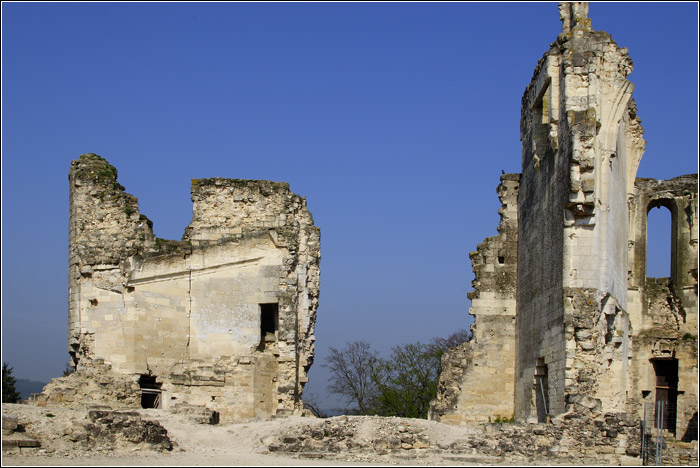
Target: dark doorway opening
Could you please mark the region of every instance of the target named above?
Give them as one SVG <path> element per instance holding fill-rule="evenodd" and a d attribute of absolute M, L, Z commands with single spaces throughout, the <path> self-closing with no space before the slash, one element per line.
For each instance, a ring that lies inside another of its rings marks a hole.
<path fill-rule="evenodd" d="M 160 408 L 161 404 L 161 384 L 156 382 L 156 376 L 142 375 L 139 379 L 139 383 L 141 391 L 141 407 L 145 409 L 152 408 Z"/>
<path fill-rule="evenodd" d="M 278 323 L 279 315 L 277 303 L 269 303 L 265 304 L 260 304 L 261 324 L 261 343 L 270 340 L 275 341 L 275 333 L 278 329 Z"/>
<path fill-rule="evenodd" d="M 677 407 L 678 383 L 678 360 L 674 358 L 668 358 L 664 359 L 653 359 L 652 362 L 656 376 L 655 397 L 655 427 L 659 426 L 659 402 L 663 402 L 662 423 L 662 428 L 667 430 L 675 435 L 676 431 Z"/>

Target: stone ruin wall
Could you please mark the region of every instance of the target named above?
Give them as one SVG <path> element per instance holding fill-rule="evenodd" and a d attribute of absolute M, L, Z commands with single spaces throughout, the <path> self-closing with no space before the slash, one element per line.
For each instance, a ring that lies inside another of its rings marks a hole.
<path fill-rule="evenodd" d="M 521 184 L 518 199 L 518 240 L 517 259 L 518 271 L 516 299 L 517 303 L 516 327 L 515 390 L 514 404 L 516 418 L 536 416 L 536 402 L 544 393 L 536 386 L 536 365 L 547 366 L 548 387 L 555 389 L 563 379 L 564 344 L 561 339 L 563 329 L 562 258 L 563 235 L 561 215 L 567 190 L 564 182 L 567 175 L 567 152 L 557 155 L 560 96 L 558 74 L 560 57 L 551 49 L 538 66 L 533 81 L 523 97 L 521 125 L 521 138 L 523 144 Z M 549 403 L 550 408 L 558 404 L 555 397 Z"/>
<path fill-rule="evenodd" d="M 515 304 L 517 276 L 517 237 L 518 233 L 517 202 L 520 174 L 506 174 L 501 176 L 501 182 L 497 190 L 501 203 L 498 235 L 485 239 L 470 256 L 475 276 L 472 285 L 475 290 L 467 295 L 472 303 L 470 313 L 476 319 L 472 327 L 472 339 L 444 354 L 437 398 L 431 405 L 430 419 L 452 424 L 464 424 L 511 419 L 514 413 L 512 393 L 514 382 L 515 336 Z M 458 411 L 463 408 L 469 408 L 468 412 Z"/>
<path fill-rule="evenodd" d="M 642 417 L 645 403 L 651 412 L 655 402 L 656 376 L 655 365 L 666 364 L 677 366 L 677 407 L 675 436 L 683 440 L 697 439 L 698 365 L 698 277 L 698 178 L 696 173 L 665 180 L 637 178 L 635 185 L 635 196 L 630 198 L 630 220 L 628 301 L 633 330 L 634 352 L 631 365 L 631 383 L 629 411 Z M 649 211 L 656 208 L 667 209 L 671 212 L 671 245 L 647 246 L 647 221 Z M 670 249 L 671 253 L 670 278 L 649 278 L 646 272 L 646 255 L 651 249 Z"/>
<path fill-rule="evenodd" d="M 560 11 L 565 24 L 563 32 L 536 69 L 534 79 L 525 92 L 522 115 L 523 169 L 519 201 L 518 308 L 518 357 L 516 361 L 516 416 L 544 421 L 547 414 L 560 414 L 579 406 L 610 412 L 624 410 L 629 341 L 629 322 L 626 303 L 627 259 L 627 196 L 644 147 L 639 122 L 631 116 L 633 86 L 626 78 L 633 68 L 626 49 L 618 47 L 606 32 L 593 31 L 584 5 L 562 4 Z"/>
<path fill-rule="evenodd" d="M 517 300 L 514 331 L 503 325 L 498 333 L 491 333 L 491 317 L 481 311 L 484 267 L 472 259 L 476 278 L 473 291 L 474 339 L 446 353 L 437 398 L 432 404 L 431 418 L 450 423 L 488 422 L 497 416 L 488 379 L 497 388 L 512 376 L 500 350 L 515 346 L 513 384 L 501 408 L 512 406 L 515 420 L 544 423 L 557 415 L 599 419 L 606 415 L 625 413 L 642 417 L 644 401 L 653 403 L 656 378 L 651 359 L 674 358 L 678 360 L 678 438 L 684 437 L 689 422 L 697 424 L 697 174 L 664 181 L 636 179 L 636 172 L 644 150 L 643 130 L 631 95 L 633 86 L 626 78 L 633 68 L 626 49 L 618 47 L 607 33 L 594 31 L 587 16 L 587 3 L 560 3 L 560 15 L 564 25 L 562 33 L 540 61 L 523 98 L 521 128 L 523 153 L 516 207 L 511 218 L 518 220 L 509 248 L 518 255 L 511 267 L 517 274 L 516 288 L 508 292 Z M 668 207 L 673 217 L 673 277 L 664 281 L 645 278 L 646 261 L 646 213 L 657 204 Z M 502 365 L 492 377 L 481 367 L 485 362 Z M 502 234 L 478 246 L 481 254 Z M 478 358 L 478 350 L 491 349 L 491 356 Z"/>
<path fill-rule="evenodd" d="M 60 381 L 51 385 L 37 401 L 84 402 L 85 395 L 73 396 L 82 376 L 94 379 L 95 368 L 104 370 L 100 374 L 125 381 L 128 397 L 96 395 L 87 398 L 105 403 L 133 405 L 140 397 L 142 375 L 148 377 L 150 386 L 160 387 L 159 406 L 165 408 L 181 405 L 204 405 L 220 414 L 221 421 L 240 421 L 291 413 L 302 409 L 301 396 L 313 358 L 315 318 L 320 286 L 320 235 L 307 209 L 305 199 L 290 192 L 287 183 L 216 178 L 192 180 L 193 219 L 180 242 L 155 238 L 149 218 L 139 213 L 137 199 L 116 182 L 117 170 L 98 155 L 88 154 L 73 162 L 70 174 L 69 351 L 77 371 L 72 382 Z"/>

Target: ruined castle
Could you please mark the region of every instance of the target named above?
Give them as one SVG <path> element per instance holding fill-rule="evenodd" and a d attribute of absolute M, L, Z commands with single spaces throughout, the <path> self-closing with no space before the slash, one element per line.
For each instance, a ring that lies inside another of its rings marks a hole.
<path fill-rule="evenodd" d="M 633 84 L 626 79 L 633 67 L 627 49 L 618 46 L 608 33 L 593 30 L 585 2 L 559 4 L 563 31 L 540 60 L 521 100 L 522 173 L 503 175 L 497 191 L 502 204 L 497 236 L 487 238 L 470 256 L 475 275 L 470 314 L 474 315 L 473 339 L 445 354 L 438 395 L 431 408 L 431 418 L 453 425 L 512 419 L 541 423 L 557 415 L 623 413 L 641 417 L 646 402 L 665 401 L 664 427 L 680 438 L 697 438 L 698 370 L 698 174 L 680 176 L 670 180 L 640 179 L 635 176 L 646 145 L 632 92 Z M 671 212 L 671 278 L 646 277 L 647 214 L 653 207 L 665 207 Z"/>
<path fill-rule="evenodd" d="M 561 3 L 562 32 L 539 62 L 521 101 L 522 173 L 503 175 L 497 190 L 501 203 L 498 235 L 487 238 L 470 256 L 475 274 L 471 313 L 475 318 L 472 340 L 445 353 L 437 398 L 431 405 L 431 418 L 453 425 L 503 420 L 543 422 L 562 415 L 592 416 L 615 413 L 641 416 L 646 403 L 667 402 L 664 426 L 679 438 L 697 438 L 697 432 L 698 174 L 663 181 L 635 178 L 645 145 L 630 82 L 631 58 L 604 32 L 593 30 L 585 3 Z M 192 180 L 193 219 L 180 242 L 155 238 L 150 220 L 139 212 L 137 200 L 117 182 L 117 170 L 97 154 L 85 154 L 70 168 L 69 350 L 76 373 L 53 381 L 32 401 L 36 404 L 100 405 L 162 408 L 207 407 L 225 422 L 266 418 L 301 411 L 303 390 L 314 355 L 314 327 L 319 294 L 320 235 L 302 197 L 291 192 L 285 183 L 216 178 Z M 657 206 L 671 211 L 671 278 L 646 278 L 646 228 L 648 211 Z"/>
<path fill-rule="evenodd" d="M 306 207 L 306 200 L 290 191 L 287 183 L 217 178 L 192 180 L 193 217 L 180 242 L 155 238 L 150 220 L 139 212 L 138 201 L 117 182 L 117 170 L 99 155 L 85 154 L 73 162 L 70 170 L 69 267 L 69 351 L 76 373 L 53 381 L 34 400 L 34 404 L 100 405 L 153 408 L 206 407 L 223 422 L 263 419 L 302 410 L 301 396 L 314 355 L 314 330 L 320 285 L 320 233 Z"/>

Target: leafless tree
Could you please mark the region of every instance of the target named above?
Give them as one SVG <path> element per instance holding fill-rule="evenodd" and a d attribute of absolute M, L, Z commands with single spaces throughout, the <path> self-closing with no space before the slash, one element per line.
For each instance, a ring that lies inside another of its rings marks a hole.
<path fill-rule="evenodd" d="M 319 418 L 324 418 L 328 416 L 320 409 L 321 402 L 318 395 L 314 393 L 310 393 L 304 392 L 303 403 L 304 407 L 312 412 L 315 416 Z"/>
<path fill-rule="evenodd" d="M 328 388 L 329 392 L 342 396 L 349 404 L 353 403 L 357 404 L 360 414 L 370 414 L 377 397 L 377 389 L 372 377 L 376 370 L 379 359 L 377 353 L 372 350 L 369 343 L 362 341 L 355 341 L 347 344 L 341 351 L 330 346 L 330 355 L 322 366 L 328 368 L 332 374 Z"/>
<path fill-rule="evenodd" d="M 350 404 L 356 405 L 360 414 L 378 414 L 388 416 L 396 416 L 425 418 L 430 400 L 434 398 L 441 369 L 441 356 L 450 348 L 468 341 L 471 337 L 470 331 L 462 328 L 446 338 L 434 338 L 429 345 L 418 343 L 394 347 L 390 359 L 381 359 L 377 352 L 373 351 L 369 343 L 362 341 L 349 342 L 341 349 L 330 347 L 330 355 L 322 366 L 329 369 L 331 373 L 328 388 L 328 392 L 341 396 Z"/>
<path fill-rule="evenodd" d="M 459 329 L 446 338 L 439 337 L 433 338 L 429 346 L 433 351 L 440 352 L 438 351 L 445 352 L 450 348 L 454 347 L 471 340 L 471 331 L 467 329 Z"/>

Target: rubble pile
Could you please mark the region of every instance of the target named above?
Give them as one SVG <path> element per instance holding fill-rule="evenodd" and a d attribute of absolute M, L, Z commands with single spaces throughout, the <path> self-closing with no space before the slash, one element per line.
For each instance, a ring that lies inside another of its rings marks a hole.
<path fill-rule="evenodd" d="M 271 452 L 322 452 L 331 454 L 345 452 L 372 450 L 380 454 L 386 454 L 393 450 L 403 450 L 426 449 L 436 444 L 427 434 L 425 429 L 417 425 L 398 418 L 386 418 L 366 416 L 342 416 L 323 420 L 316 420 L 278 436 L 270 441 L 268 448 Z"/>
<path fill-rule="evenodd" d="M 173 450 L 173 444 L 166 429 L 157 421 L 146 420 L 136 411 L 115 411 L 106 406 L 93 408 L 89 410 L 78 410 L 54 407 L 48 408 L 33 408 L 27 405 L 3 405 L 3 436 L 3 450 L 14 450 L 21 453 L 23 448 L 41 449 L 42 453 L 63 457 L 72 457 L 95 453 L 110 454 L 122 451 L 145 450 L 159 452 L 167 452 Z"/>
<path fill-rule="evenodd" d="M 79 369 L 66 376 L 54 379 L 46 385 L 41 393 L 30 395 L 29 404 L 41 407 L 59 405 L 69 408 L 84 409 L 97 405 L 115 408 L 122 407 L 140 408 L 140 390 L 137 381 L 133 378 L 112 372 L 112 367 L 100 359 L 94 360 L 91 366 Z"/>
<path fill-rule="evenodd" d="M 397 418 L 385 418 L 366 416 L 345 416 L 313 421 L 262 441 L 270 452 L 283 453 L 310 458 L 336 458 L 370 451 L 375 455 L 399 455 L 417 457 L 439 455 L 446 459 L 493 463 L 522 461 L 545 460 L 567 463 L 599 463 L 603 461 L 613 463 L 640 457 L 641 435 L 638 421 L 619 414 L 606 414 L 596 419 L 565 416 L 549 424 L 493 423 L 470 426 L 459 438 L 442 436 L 438 429 L 427 426 L 433 423 L 427 421 Z"/>
<path fill-rule="evenodd" d="M 167 450 L 172 450 L 173 446 L 168 436 L 167 430 L 156 421 L 143 420 L 137 412 L 129 411 L 118 411 L 90 410 L 88 414 L 88 423 L 84 425 L 85 437 L 79 437 L 88 447 L 113 448 L 123 448 L 129 445 L 133 445 L 160 451 Z"/>

